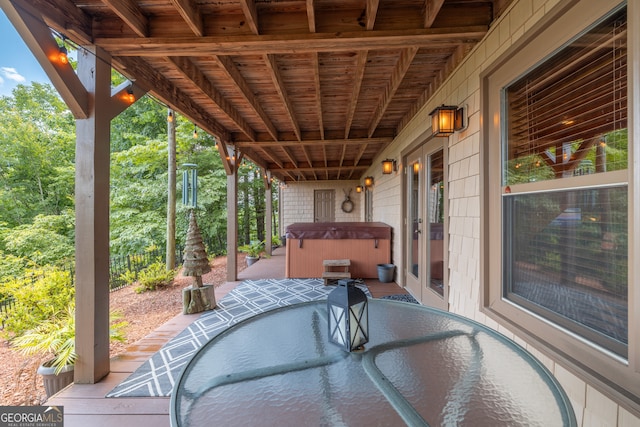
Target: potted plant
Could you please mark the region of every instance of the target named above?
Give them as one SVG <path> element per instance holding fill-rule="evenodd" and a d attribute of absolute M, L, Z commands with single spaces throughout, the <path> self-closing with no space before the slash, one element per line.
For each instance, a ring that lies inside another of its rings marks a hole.
<path fill-rule="evenodd" d="M 260 259 L 260 255 L 264 249 L 264 241 L 254 241 L 249 244 L 241 246 L 239 250 L 247 254 L 246 259 L 248 266 L 252 265 Z"/>
<path fill-rule="evenodd" d="M 37 327 L 16 338 L 12 341 L 13 345 L 21 350 L 26 355 L 40 354 L 51 355 L 52 358 L 41 364 L 37 371 L 42 376 L 46 393 L 48 398 L 73 382 L 74 371 L 73 366 L 77 357 L 75 350 L 75 309 L 71 304 L 66 311 L 40 323 Z M 112 312 L 111 319 L 117 323 L 111 323 L 110 332 L 110 340 L 124 341 L 123 329 L 127 322 L 117 322 L 120 317 Z"/>

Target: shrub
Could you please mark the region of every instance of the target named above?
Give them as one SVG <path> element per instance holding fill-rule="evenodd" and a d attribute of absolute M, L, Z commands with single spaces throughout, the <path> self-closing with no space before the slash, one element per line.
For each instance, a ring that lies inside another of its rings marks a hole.
<path fill-rule="evenodd" d="M 33 329 L 42 322 L 55 317 L 57 313 L 64 312 L 74 299 L 75 289 L 72 284 L 69 272 L 54 268 L 46 270 L 30 270 L 27 277 L 11 280 L 0 285 L 0 294 L 14 298 L 15 305 L 8 313 L 4 313 L 5 319 L 5 331 L 20 336 L 28 330 Z"/>
<path fill-rule="evenodd" d="M 156 290 L 158 287 L 165 286 L 171 283 L 175 277 L 176 271 L 172 270 L 167 271 L 164 263 L 159 261 L 158 261 L 141 270 L 138 275 L 138 280 L 139 286 L 134 290 L 139 293 Z"/>
<path fill-rule="evenodd" d="M 56 368 L 56 375 L 66 366 L 74 364 L 77 357 L 75 350 L 75 311 L 72 303 L 64 311 L 55 315 L 13 340 L 12 344 L 25 355 L 44 354 L 53 356 L 50 366 Z M 110 341 L 122 341 L 126 339 L 122 330 L 128 323 L 120 320 L 122 316 L 119 312 L 115 311 L 110 314 Z"/>

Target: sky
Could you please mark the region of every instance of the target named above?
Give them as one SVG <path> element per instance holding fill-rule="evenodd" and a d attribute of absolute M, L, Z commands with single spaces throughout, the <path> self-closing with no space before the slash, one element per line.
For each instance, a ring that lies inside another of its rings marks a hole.
<path fill-rule="evenodd" d="M 34 81 L 41 83 L 50 83 L 50 81 L 45 73 L 2 10 L 0 8 L 0 40 L 2 40 L 2 47 L 3 53 L 0 57 L 0 96 L 11 95 L 11 92 L 16 85 L 21 84 L 27 85 Z"/>

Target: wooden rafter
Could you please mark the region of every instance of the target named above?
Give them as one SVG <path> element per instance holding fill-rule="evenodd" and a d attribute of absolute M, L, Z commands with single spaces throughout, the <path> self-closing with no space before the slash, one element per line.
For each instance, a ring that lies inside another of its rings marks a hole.
<path fill-rule="evenodd" d="M 147 17 L 133 0 L 101 0 L 112 9 L 135 33 L 141 37 L 149 37 L 149 22 Z"/>
<path fill-rule="evenodd" d="M 361 87 L 366 67 L 367 55 L 367 51 L 362 51 L 358 53 L 356 60 L 356 69 L 354 75 L 354 82 L 349 107 L 345 129 L 344 137 L 349 138 L 351 127 L 355 114 Z"/>
<path fill-rule="evenodd" d="M 199 8 L 194 0 L 170 0 L 170 1 L 196 36 L 200 37 L 204 36 L 204 29 L 203 18 Z"/>
<path fill-rule="evenodd" d="M 318 127 L 320 134 L 321 139 L 325 138 L 323 118 L 322 101 L 322 97 L 320 79 L 320 75 L 318 55 L 317 53 L 312 53 L 312 67 L 314 71 L 314 76 L 315 92 L 316 96 L 315 99 L 316 109 L 318 120 Z"/>
<path fill-rule="evenodd" d="M 176 88 L 162 75 L 139 61 L 126 57 L 117 59 L 127 70 L 138 77 L 138 79 L 144 81 L 147 87 L 152 87 L 154 95 L 162 101 L 180 111 L 201 128 L 211 134 L 216 136 L 223 141 L 230 141 L 230 134 L 223 126 L 219 124 L 211 114 L 203 108 L 194 102 L 186 95 Z"/>
<path fill-rule="evenodd" d="M 377 127 L 392 99 L 395 93 L 399 87 L 415 56 L 418 50 L 417 48 L 409 48 L 401 51 L 400 59 L 398 61 L 389 80 L 385 90 L 382 95 L 382 98 L 377 108 L 376 113 L 369 128 L 369 136 L 371 137 L 374 133 Z"/>
<path fill-rule="evenodd" d="M 248 141 L 236 141 L 235 145 L 239 147 L 257 146 L 268 147 L 293 146 L 297 147 L 302 146 L 334 145 L 337 144 L 351 145 L 374 144 L 386 144 L 391 142 L 393 138 L 391 137 L 377 137 L 372 138 L 352 138 L 344 140 L 340 139 L 328 139 L 324 140 L 320 139 L 311 139 L 299 141 L 285 141 L 283 140 L 275 142 L 269 141 L 260 141 L 256 142 Z"/>
<path fill-rule="evenodd" d="M 431 27 L 444 3 L 444 0 L 425 0 L 424 11 L 425 9 L 424 16 L 424 28 L 429 28 Z"/>
<path fill-rule="evenodd" d="M 275 88 L 281 99 L 286 112 L 291 122 L 293 130 L 299 140 L 302 140 L 300 127 L 295 116 L 295 112 L 285 88 L 285 84 L 280 72 L 276 59 L 274 55 L 264 55 L 264 60 L 271 75 Z"/>
<path fill-rule="evenodd" d="M 377 15 L 379 3 L 379 0 L 366 0 L 366 19 L 365 28 L 370 31 L 373 30 Z"/>
<path fill-rule="evenodd" d="M 315 11 L 314 0 L 306 0 L 306 8 L 308 24 L 309 28 L 309 32 L 314 33 L 316 32 L 315 13 Z"/>
<path fill-rule="evenodd" d="M 256 35 L 259 34 L 258 21 L 258 15 L 256 5 L 254 0 L 241 0 L 240 3 L 247 23 L 252 33 Z"/>
<path fill-rule="evenodd" d="M 242 131 L 250 140 L 255 141 L 256 139 L 255 132 L 238 111 L 220 94 L 209 80 L 188 57 L 168 57 L 168 61 L 174 65 L 176 69 L 182 73 L 186 79 L 192 82 L 195 86 L 215 103 Z"/>
<path fill-rule="evenodd" d="M 248 84 L 229 56 L 215 56 L 218 63 L 221 68 L 233 82 L 251 108 L 255 111 L 268 131 L 273 140 L 278 140 L 278 132 L 271 120 L 262 107 L 260 103 L 251 90 Z"/>

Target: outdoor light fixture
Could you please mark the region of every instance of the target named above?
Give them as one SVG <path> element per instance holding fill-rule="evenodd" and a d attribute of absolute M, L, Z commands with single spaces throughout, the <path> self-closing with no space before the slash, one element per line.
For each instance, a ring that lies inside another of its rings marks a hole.
<path fill-rule="evenodd" d="M 356 191 L 357 193 L 361 193 L 363 190 L 363 186 L 359 185 L 357 186 L 356 187 Z"/>
<path fill-rule="evenodd" d="M 125 96 L 126 101 L 132 104 L 135 102 L 135 95 L 134 95 L 132 86 L 129 86 L 127 90 L 127 94 Z"/>
<path fill-rule="evenodd" d="M 173 116 L 173 112 L 171 111 L 168 112 L 167 121 L 169 122 L 173 122 L 174 117 Z"/>
<path fill-rule="evenodd" d="M 373 186 L 374 180 L 375 179 L 371 176 L 366 176 L 364 180 L 365 187 L 369 187 Z"/>
<path fill-rule="evenodd" d="M 351 279 L 343 279 L 338 281 L 338 286 L 327 296 L 328 326 L 328 334 L 330 342 L 339 346 L 344 350 L 350 352 L 356 350 L 362 350 L 363 345 L 369 341 L 368 320 L 368 301 L 367 297 L 363 291 L 355 286 L 355 280 Z"/>
<path fill-rule="evenodd" d="M 454 131 L 459 131 L 466 128 L 465 111 L 465 107 L 449 106 L 443 105 L 435 108 L 430 114 L 432 118 L 432 136 L 448 136 L 454 133 Z"/>
<path fill-rule="evenodd" d="M 64 44 L 61 46 L 59 46 L 59 51 L 57 55 L 57 61 L 62 64 L 68 64 L 68 52 Z"/>
<path fill-rule="evenodd" d="M 194 125 L 193 136 L 194 139 L 197 139 L 198 137 L 197 127 L 198 126 Z"/>
<path fill-rule="evenodd" d="M 390 174 L 397 171 L 396 163 L 396 159 L 386 159 L 382 161 L 382 173 L 385 174 Z"/>

